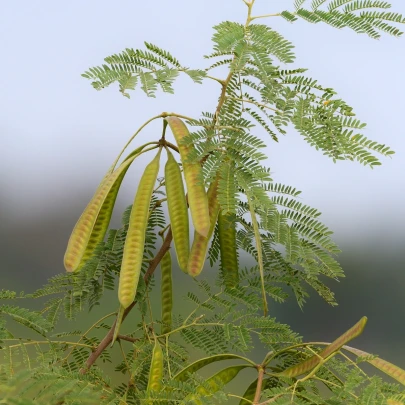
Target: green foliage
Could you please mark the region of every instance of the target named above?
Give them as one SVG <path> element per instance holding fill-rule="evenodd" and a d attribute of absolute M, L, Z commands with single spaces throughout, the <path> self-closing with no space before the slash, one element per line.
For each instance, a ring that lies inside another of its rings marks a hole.
<path fill-rule="evenodd" d="M 249 11 L 246 23 L 225 21 L 214 27 L 212 54 L 206 55 L 208 68 L 188 69 L 169 52 L 147 42 L 144 49 L 128 49 L 105 58 L 103 66 L 91 68 L 83 74 L 98 91 L 116 82 L 123 97 L 139 88 L 149 97 L 155 97 L 158 90 L 173 94 L 175 79 L 184 73 L 198 85 L 212 79 L 221 85 L 221 92 L 215 112 L 203 112 L 199 118 L 173 113 L 164 113 L 147 121 L 135 135 L 152 120 L 172 115 L 183 119 L 191 130 L 183 144 L 193 146 L 186 158 L 188 163 L 201 164 L 206 188 L 218 178 L 218 207 L 235 225 L 237 250 L 247 252 L 250 260 L 239 272 L 236 283 L 230 289 L 222 270 L 214 283 L 201 277 L 195 281 L 195 290 L 185 291 L 173 282 L 174 312 L 170 326 L 153 316 L 150 298 L 155 282 L 153 273 L 168 248 L 170 230 L 166 223 L 164 179 L 158 179 L 150 204 L 140 282 L 134 303 L 122 314 L 124 319 L 132 309 L 138 316 L 132 319 L 126 335 L 118 334 L 114 348 L 109 350 L 116 312 L 105 314 L 84 332 L 73 327 L 66 331 L 57 330 L 60 316 L 74 321 L 82 310 L 89 311 L 110 299 L 108 292 L 116 290 L 132 207 L 124 210 L 121 229 L 110 229 L 105 239 L 98 244 L 92 256 L 78 272 L 53 276 L 45 286 L 28 295 L 1 289 L 0 324 L 0 403 L 21 405 L 58 404 L 214 404 L 237 400 L 242 405 L 256 403 L 293 404 L 405 404 L 405 392 L 401 386 L 367 374 L 361 366 L 365 361 L 405 386 L 405 371 L 372 355 L 343 345 L 363 331 L 364 322 L 350 329 L 330 345 L 306 342 L 288 326 L 267 315 L 267 302 L 285 302 L 291 294 L 302 308 L 312 289 L 331 305 L 337 305 L 328 282 L 345 276 L 335 256 L 341 251 L 331 239 L 332 232 L 320 221 L 321 212 L 301 202 L 301 192 L 291 186 L 275 182 L 265 162 L 267 157 L 263 149 L 270 142 L 275 142 L 290 129 L 295 129 L 304 140 L 334 161 L 354 160 L 371 167 L 381 164 L 376 155 L 390 156 L 394 153 L 388 146 L 366 138 L 362 132 L 365 126 L 348 103 L 338 97 L 337 92 L 307 75 L 306 69 L 295 67 L 294 45 L 277 32 L 255 20 L 279 16 L 291 22 L 302 19 L 312 23 L 322 22 L 336 28 L 345 28 L 377 38 L 383 33 L 401 36 L 396 24 L 405 24 L 404 16 L 391 11 L 389 2 L 369 0 L 295 0 L 291 9 L 263 16 L 252 15 L 253 1 L 244 0 Z M 147 389 L 154 343 L 163 349 L 163 366 L 160 390 Z M 217 267 L 221 250 L 217 225 L 207 255 L 211 266 Z M 229 392 L 228 385 L 240 373 L 248 378 L 241 397 Z M 39 301 L 43 309 L 35 311 L 16 305 L 19 299 Z M 250 353 L 259 346 L 268 353 L 260 364 L 250 359 Z M 177 150 L 165 137 L 166 124 L 164 120 L 162 138 L 152 144 Z M 30 330 L 25 337 L 14 337 L 15 321 Z M 226 79 L 213 78 L 212 73 L 219 66 L 229 68 Z M 111 381 L 103 367 L 103 363 L 112 363 Z M 207 369 L 215 364 L 219 370 L 207 377 Z M 179 305 L 182 296 L 189 306 Z M 108 173 L 114 170 L 121 153 Z M 190 352 L 199 359 L 190 360 Z"/>

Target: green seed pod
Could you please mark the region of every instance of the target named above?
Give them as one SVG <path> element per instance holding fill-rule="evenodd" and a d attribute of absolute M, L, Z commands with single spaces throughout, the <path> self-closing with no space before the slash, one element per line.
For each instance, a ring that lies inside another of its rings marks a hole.
<path fill-rule="evenodd" d="M 163 257 L 161 263 L 161 287 L 162 309 L 162 324 L 161 333 L 164 334 L 171 332 L 172 318 L 173 295 L 172 288 L 172 263 L 170 251 L 168 251 Z"/>
<path fill-rule="evenodd" d="M 235 223 L 233 222 L 230 214 L 226 214 L 224 215 L 220 212 L 218 216 L 218 235 L 220 248 L 221 264 L 222 272 L 226 287 L 232 288 L 238 285 L 239 280 L 238 265 L 238 258 L 236 242 L 236 232 Z"/>
<path fill-rule="evenodd" d="M 188 145 L 184 145 L 183 138 L 189 135 L 189 131 L 183 121 L 176 117 L 171 116 L 166 118 L 175 138 L 179 148 L 181 159 L 183 163 L 184 173 L 188 196 L 188 201 L 193 222 L 195 230 L 202 236 L 208 237 L 210 226 L 210 219 L 207 195 L 203 183 L 202 169 L 200 163 L 188 163 L 187 160 L 194 147 Z"/>
<path fill-rule="evenodd" d="M 128 165 L 127 167 L 120 175 L 116 180 L 113 186 L 107 196 L 100 210 L 95 223 L 91 234 L 85 251 L 82 257 L 81 261 L 77 270 L 80 270 L 83 265 L 91 258 L 97 245 L 103 240 L 108 229 L 111 218 L 112 213 L 119 190 L 122 182 L 129 167 Z"/>
<path fill-rule="evenodd" d="M 210 219 L 210 228 L 207 237 L 202 236 L 201 234 L 196 231 L 194 233 L 194 238 L 190 253 L 187 269 L 188 274 L 194 277 L 199 275 L 203 268 L 208 248 L 209 241 L 212 236 L 217 218 L 219 210 L 219 205 L 217 197 L 218 179 L 217 177 L 214 182 L 210 186 L 208 192 L 209 209 Z"/>
<path fill-rule="evenodd" d="M 149 209 L 150 202 L 159 169 L 159 165 L 161 149 L 159 151 L 155 158 L 148 164 L 141 178 L 132 208 L 129 222 L 129 226 L 125 242 L 118 289 L 118 297 L 122 306 L 126 308 L 132 303 L 135 297 L 139 280 L 144 250 L 145 236 L 147 226 Z"/>
<path fill-rule="evenodd" d="M 238 355 L 232 354 L 219 354 L 208 357 L 200 359 L 189 365 L 183 369 L 177 374 L 173 378 L 174 380 L 181 381 L 185 381 L 189 378 L 190 374 L 192 374 L 204 367 L 215 362 L 226 360 L 233 360 L 237 359 L 246 361 L 251 363 L 252 366 L 255 366 L 255 363 L 246 358 Z"/>
<path fill-rule="evenodd" d="M 352 353 L 356 355 L 364 358 L 369 357 L 370 359 L 366 361 L 383 372 L 387 375 L 396 380 L 403 385 L 405 385 L 405 371 L 399 367 L 383 359 L 379 358 L 370 358 L 372 354 L 347 346 L 343 346 L 343 349 Z"/>
<path fill-rule="evenodd" d="M 147 388 L 147 392 L 155 391 L 159 391 L 162 385 L 163 371 L 163 352 L 160 344 L 156 338 L 152 355 L 151 364 L 149 374 L 148 384 Z"/>
<path fill-rule="evenodd" d="M 242 370 L 249 367 L 254 367 L 250 365 L 236 365 L 224 369 L 220 371 L 208 379 L 205 383 L 210 387 L 208 391 L 204 386 L 197 387 L 197 393 L 202 396 L 209 395 L 216 392 L 235 378 L 239 373 Z M 185 398 L 189 400 L 194 400 L 195 403 L 199 405 L 203 403 L 198 399 L 197 395 L 191 394 Z"/>
<path fill-rule="evenodd" d="M 165 168 L 165 178 L 167 198 L 167 202 L 174 244 L 178 262 L 181 269 L 185 272 L 187 272 L 187 266 L 190 248 L 189 243 L 189 225 L 187 201 L 186 200 L 181 172 L 178 164 L 171 153 L 167 149 L 168 159 Z"/>
<path fill-rule="evenodd" d="M 137 154 L 123 162 L 119 168 L 113 172 L 105 176 L 103 180 L 97 189 L 95 194 L 80 217 L 74 228 L 70 237 L 64 259 L 64 263 L 66 270 L 70 272 L 78 270 L 81 265 L 90 257 L 99 241 L 103 240 L 107 229 L 111 214 L 120 185 L 125 174 L 131 164 L 137 156 Z"/>
<path fill-rule="evenodd" d="M 107 196 L 100 210 L 86 249 L 78 269 L 80 269 L 93 254 L 96 247 L 104 238 L 108 228 L 111 219 L 112 213 L 119 190 L 123 180 L 130 166 L 125 164 L 125 168 L 116 180 L 113 186 Z M 124 160 L 123 163 L 129 160 L 136 158 L 148 144 L 144 144 L 130 153 Z M 105 178 L 109 175 L 107 174 Z"/>
<path fill-rule="evenodd" d="M 347 343 L 360 335 L 363 331 L 367 322 L 367 317 L 363 317 L 357 323 L 324 349 L 316 355 L 312 356 L 306 360 L 298 364 L 294 365 L 279 373 L 278 375 L 292 378 L 303 374 L 311 370 L 317 366 L 322 358 L 324 359 L 328 357 L 332 354 L 338 351 L 341 347 Z"/>

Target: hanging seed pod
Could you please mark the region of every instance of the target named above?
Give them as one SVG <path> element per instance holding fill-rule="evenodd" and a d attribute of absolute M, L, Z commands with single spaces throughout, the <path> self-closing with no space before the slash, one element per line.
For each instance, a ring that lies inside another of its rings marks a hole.
<path fill-rule="evenodd" d="M 118 289 L 118 297 L 122 306 L 126 308 L 132 303 L 135 297 L 139 280 L 144 250 L 146 228 L 147 228 L 149 208 L 151 198 L 159 169 L 159 165 L 161 150 L 161 148 L 155 158 L 148 164 L 141 178 L 132 208 L 129 222 L 129 226 L 125 242 Z"/>
<path fill-rule="evenodd" d="M 172 263 L 170 251 L 168 251 L 164 255 L 160 264 L 161 266 L 161 288 L 162 310 L 162 323 L 161 334 L 165 334 L 171 332 L 172 318 L 173 295 L 172 288 Z"/>
<path fill-rule="evenodd" d="M 231 354 L 225 353 L 227 354 L 219 354 L 204 358 L 202 358 L 190 364 L 184 368 L 173 377 L 174 380 L 181 381 L 187 381 L 193 373 L 195 373 L 204 367 L 215 362 L 226 360 L 242 360 L 249 363 L 252 367 L 256 366 L 254 362 L 244 357 L 235 354 Z"/>
<path fill-rule="evenodd" d="M 152 391 L 159 391 L 162 385 L 163 371 L 163 352 L 160 344 L 156 338 L 152 356 L 148 382 L 147 391 L 149 393 Z"/>
<path fill-rule="evenodd" d="M 189 131 L 183 121 L 176 117 L 171 116 L 166 118 L 178 145 L 183 166 L 188 195 L 188 201 L 195 230 L 201 235 L 207 237 L 210 229 L 210 220 L 208 202 L 207 196 L 203 182 L 202 169 L 200 163 L 188 163 L 187 160 L 193 150 L 193 146 L 185 145 L 183 138 L 189 135 Z"/>
<path fill-rule="evenodd" d="M 203 397 L 214 393 L 220 390 L 224 386 L 230 382 L 238 375 L 240 371 L 253 366 L 249 365 L 236 365 L 224 369 L 218 372 L 214 375 L 206 380 L 205 386 L 199 386 L 196 390 L 197 394 L 189 394 L 185 399 L 189 401 L 193 401 L 197 405 L 202 405 L 203 402 L 198 397 Z M 209 389 L 205 388 L 209 386 Z"/>
<path fill-rule="evenodd" d="M 122 182 L 125 176 L 129 166 L 127 166 L 116 180 L 113 186 L 107 196 L 100 210 L 95 223 L 89 239 L 88 243 L 77 270 L 80 270 L 83 265 L 91 258 L 97 246 L 104 238 L 108 228 L 111 218 L 112 213 L 119 190 Z"/>
<path fill-rule="evenodd" d="M 194 277 L 200 274 L 203 268 L 208 248 L 208 244 L 214 230 L 218 215 L 219 211 L 219 205 L 217 197 L 218 178 L 216 178 L 209 188 L 208 193 L 209 208 L 210 220 L 210 226 L 209 231 L 207 237 L 202 236 L 202 235 L 195 231 L 194 234 L 194 238 L 190 253 L 187 269 L 188 274 Z"/>
<path fill-rule="evenodd" d="M 235 224 L 230 214 L 226 214 L 224 215 L 220 212 L 218 216 L 218 236 L 220 248 L 221 266 L 225 285 L 230 288 L 237 286 L 239 281 L 238 264 L 238 258 L 236 242 L 236 231 Z"/>
<path fill-rule="evenodd" d="M 167 202 L 174 244 L 178 262 L 181 269 L 185 272 L 187 272 L 187 266 L 189 255 L 189 225 L 187 201 L 185 196 L 182 175 L 178 164 L 169 150 L 167 150 L 168 158 L 165 168 L 165 182 L 166 186 Z"/>
<path fill-rule="evenodd" d="M 80 217 L 75 226 L 70 237 L 64 259 L 64 263 L 66 270 L 70 272 L 77 271 L 92 255 L 97 244 L 104 238 L 111 216 L 112 211 L 120 185 L 130 165 L 139 154 L 137 152 L 127 159 L 113 172 L 106 175 L 97 189 L 95 194 Z M 143 147 L 138 149 L 140 152 Z"/>

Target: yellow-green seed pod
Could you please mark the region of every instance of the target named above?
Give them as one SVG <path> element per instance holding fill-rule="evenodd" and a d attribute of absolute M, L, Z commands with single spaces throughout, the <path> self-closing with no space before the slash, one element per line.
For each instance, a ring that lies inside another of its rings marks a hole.
<path fill-rule="evenodd" d="M 91 258 L 98 244 L 103 240 L 108 229 L 109 224 L 111 219 L 112 213 L 119 190 L 123 180 L 129 167 L 128 165 L 116 180 L 113 186 L 107 196 L 100 210 L 95 223 L 88 242 L 87 246 L 77 270 L 80 270 L 83 265 Z"/>
<path fill-rule="evenodd" d="M 208 196 L 210 220 L 210 226 L 208 235 L 205 237 L 195 231 L 194 234 L 194 238 L 190 253 L 187 269 L 188 274 L 194 277 L 199 275 L 203 268 L 208 248 L 209 241 L 212 236 L 214 230 L 218 215 L 219 211 L 219 205 L 217 197 L 218 177 L 210 186 L 208 192 Z"/>
<path fill-rule="evenodd" d="M 163 370 L 163 352 L 160 344 L 156 338 L 152 355 L 151 364 L 149 374 L 148 384 L 147 388 L 147 392 L 155 391 L 159 391 L 162 386 Z"/>
<path fill-rule="evenodd" d="M 218 372 L 214 375 L 206 380 L 205 386 L 202 385 L 198 386 L 196 390 L 197 394 L 190 394 L 185 398 L 189 404 L 192 399 L 194 404 L 198 405 L 202 405 L 202 401 L 198 397 L 205 397 L 214 393 L 220 390 L 225 385 L 232 381 L 242 370 L 252 367 L 251 365 L 236 365 L 224 369 Z M 209 386 L 209 389 L 205 388 Z"/>
<path fill-rule="evenodd" d="M 183 121 L 176 117 L 171 116 L 166 118 L 175 138 L 179 148 L 181 159 L 183 163 L 184 173 L 188 196 L 188 201 L 195 230 L 201 235 L 207 237 L 210 229 L 210 223 L 208 202 L 207 195 L 203 182 L 202 169 L 200 163 L 188 163 L 187 160 L 194 147 L 184 144 L 183 138 L 189 135 L 189 131 Z"/>
<path fill-rule="evenodd" d="M 164 334 L 171 332 L 172 318 L 173 297 L 172 286 L 172 263 L 170 251 L 168 251 L 164 255 L 160 264 L 161 268 L 161 288 L 162 310 L 162 324 L 161 333 Z"/>
<path fill-rule="evenodd" d="M 167 202 L 173 237 L 174 244 L 178 262 L 181 269 L 185 272 L 187 272 L 187 266 L 190 248 L 189 243 L 189 228 L 188 209 L 184 189 L 181 171 L 177 162 L 168 150 L 168 159 L 165 168 L 165 179 L 167 198 Z"/>
<path fill-rule="evenodd" d="M 64 259 L 64 263 L 66 270 L 70 272 L 78 270 L 80 266 L 84 263 L 84 259 L 89 258 L 93 252 L 98 242 L 104 238 L 105 232 L 108 226 L 109 216 L 112 210 L 119 187 L 126 172 L 131 164 L 138 155 L 135 155 L 123 162 L 119 168 L 105 177 L 97 189 L 95 194 L 80 217 L 74 228 L 70 237 Z M 104 207 L 104 205 L 107 199 L 107 203 Z M 98 218 L 101 221 L 97 222 Z"/>
<path fill-rule="evenodd" d="M 281 372 L 277 374 L 285 377 L 293 378 L 303 374 L 315 368 L 319 364 L 321 360 L 326 358 L 339 351 L 341 347 L 347 343 L 360 335 L 363 331 L 367 322 L 367 317 L 362 317 L 358 322 L 329 345 L 319 353 L 310 357 L 302 362 L 292 366 Z"/>
<path fill-rule="evenodd" d="M 371 354 L 360 350 L 355 348 L 344 345 L 343 349 L 363 358 L 370 358 L 366 361 L 383 372 L 387 375 L 396 380 L 403 385 L 405 385 L 405 370 L 383 359 L 379 358 L 373 358 Z"/>
<path fill-rule="evenodd" d="M 220 212 L 218 216 L 218 236 L 220 248 L 221 266 L 224 281 L 226 286 L 230 288 L 237 286 L 239 281 L 238 264 L 238 258 L 236 242 L 236 231 L 235 224 L 231 217 L 231 214 L 226 214 L 224 215 Z"/>
<path fill-rule="evenodd" d="M 183 382 L 188 380 L 192 374 L 197 372 L 201 369 L 213 363 L 218 362 L 225 360 L 242 360 L 251 364 L 251 366 L 256 367 L 256 364 L 252 361 L 244 357 L 234 354 L 225 353 L 223 354 L 219 354 L 200 359 L 190 364 L 177 373 L 173 378 L 173 380 L 181 381 Z"/>
<path fill-rule="evenodd" d="M 118 289 L 118 297 L 122 306 L 126 308 L 132 303 L 135 297 L 139 280 L 144 250 L 145 236 L 147 226 L 150 202 L 158 173 L 161 149 L 159 151 L 155 158 L 148 164 L 141 178 L 132 208 L 129 222 L 129 226 L 125 242 Z"/>

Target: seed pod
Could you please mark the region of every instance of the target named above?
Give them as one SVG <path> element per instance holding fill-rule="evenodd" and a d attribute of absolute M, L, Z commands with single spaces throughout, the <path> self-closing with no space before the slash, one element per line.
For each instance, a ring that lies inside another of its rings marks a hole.
<path fill-rule="evenodd" d="M 213 233 L 219 210 L 219 205 L 217 197 L 218 178 L 216 178 L 209 188 L 208 193 L 209 208 L 210 220 L 210 226 L 208 235 L 205 237 L 200 234 L 196 231 L 194 233 L 194 238 L 190 253 L 187 269 L 188 274 L 194 277 L 200 274 L 203 268 L 208 248 L 208 244 L 211 237 Z"/>
<path fill-rule="evenodd" d="M 186 273 L 190 247 L 189 244 L 189 225 L 187 201 L 186 200 L 181 172 L 178 164 L 171 153 L 167 150 L 168 158 L 165 168 L 165 178 L 167 198 L 167 203 L 173 236 L 174 244 L 178 262 L 181 269 Z"/>
<path fill-rule="evenodd" d="M 150 202 L 157 176 L 159 169 L 159 165 L 161 149 L 159 151 L 155 158 L 148 164 L 141 178 L 132 208 L 129 222 L 129 226 L 125 242 L 118 289 L 118 297 L 122 306 L 126 308 L 132 303 L 135 297 L 139 280 L 144 250 L 145 236 L 147 226 L 149 209 Z"/>
<path fill-rule="evenodd" d="M 136 154 L 123 162 L 119 168 L 110 174 L 106 175 L 93 197 L 80 217 L 74 228 L 70 237 L 64 259 L 64 263 L 66 270 L 70 272 L 78 270 L 80 266 L 84 263 L 84 259 L 88 259 L 91 255 L 98 242 L 103 239 L 108 226 L 111 213 L 119 187 L 126 172 L 131 164 L 137 156 Z M 107 203 L 104 207 L 104 205 L 107 199 Z"/>
<path fill-rule="evenodd" d="M 383 372 L 387 375 L 396 380 L 403 385 L 405 385 L 405 371 L 399 367 L 383 359 L 379 358 L 372 358 L 371 354 L 358 349 L 354 348 L 344 345 L 342 348 L 358 356 L 366 358 L 370 358 L 364 361 L 366 361 Z"/>
<path fill-rule="evenodd" d="M 321 360 L 326 358 L 340 350 L 341 347 L 347 343 L 360 335 L 363 331 L 367 322 L 367 317 L 362 317 L 357 323 L 319 353 L 307 359 L 302 362 L 292 366 L 281 372 L 277 375 L 293 378 L 305 373 L 313 369 L 319 364 Z"/>
<path fill-rule="evenodd" d="M 161 333 L 164 334 L 171 332 L 172 318 L 173 295 L 172 288 L 172 264 L 170 250 L 163 257 L 161 263 L 161 287 L 162 309 L 162 324 Z"/>
<path fill-rule="evenodd" d="M 77 270 L 80 270 L 83 265 L 91 258 L 97 246 L 104 238 L 108 228 L 111 218 L 112 213 L 119 190 L 122 182 L 129 167 L 128 165 L 116 180 L 113 186 L 107 196 L 100 210 L 95 223 L 88 242 L 87 246 Z"/>
<path fill-rule="evenodd" d="M 233 288 L 239 283 L 238 262 L 238 258 L 236 242 L 236 231 L 235 224 L 232 219 L 230 214 L 226 214 L 224 215 L 220 212 L 218 216 L 218 235 L 220 248 L 221 264 L 222 272 L 226 287 Z"/>
<path fill-rule="evenodd" d="M 198 371 L 202 368 L 212 363 L 221 361 L 226 360 L 236 360 L 234 359 L 243 360 L 249 362 L 253 366 L 255 366 L 255 363 L 248 359 L 238 355 L 232 354 L 219 354 L 208 357 L 204 358 L 198 360 L 184 368 L 177 374 L 173 378 L 174 380 L 181 381 L 186 381 L 190 375 Z"/>
<path fill-rule="evenodd" d="M 193 150 L 193 146 L 185 145 L 183 138 L 189 135 L 189 131 L 183 121 L 176 117 L 171 116 L 166 118 L 175 138 L 179 148 L 181 159 L 183 163 L 184 173 L 188 194 L 188 200 L 191 214 L 195 230 L 201 235 L 207 237 L 210 229 L 210 221 L 207 195 L 203 183 L 202 169 L 199 163 L 188 163 L 187 160 Z"/>
<path fill-rule="evenodd" d="M 152 354 L 151 364 L 150 368 L 149 375 L 147 390 L 148 393 L 152 391 L 159 391 L 162 385 L 163 371 L 163 352 L 160 344 L 156 338 L 154 348 Z"/>
<path fill-rule="evenodd" d="M 206 385 L 210 387 L 208 391 L 205 386 L 201 386 L 197 387 L 196 391 L 200 396 L 204 396 L 211 395 L 221 389 L 225 385 L 234 379 L 239 373 L 242 370 L 249 367 L 254 367 L 251 365 L 236 365 L 224 369 L 220 371 L 211 377 L 206 381 Z M 191 394 L 186 397 L 187 400 L 193 400 L 195 404 L 201 405 L 202 403 L 195 394 Z"/>

